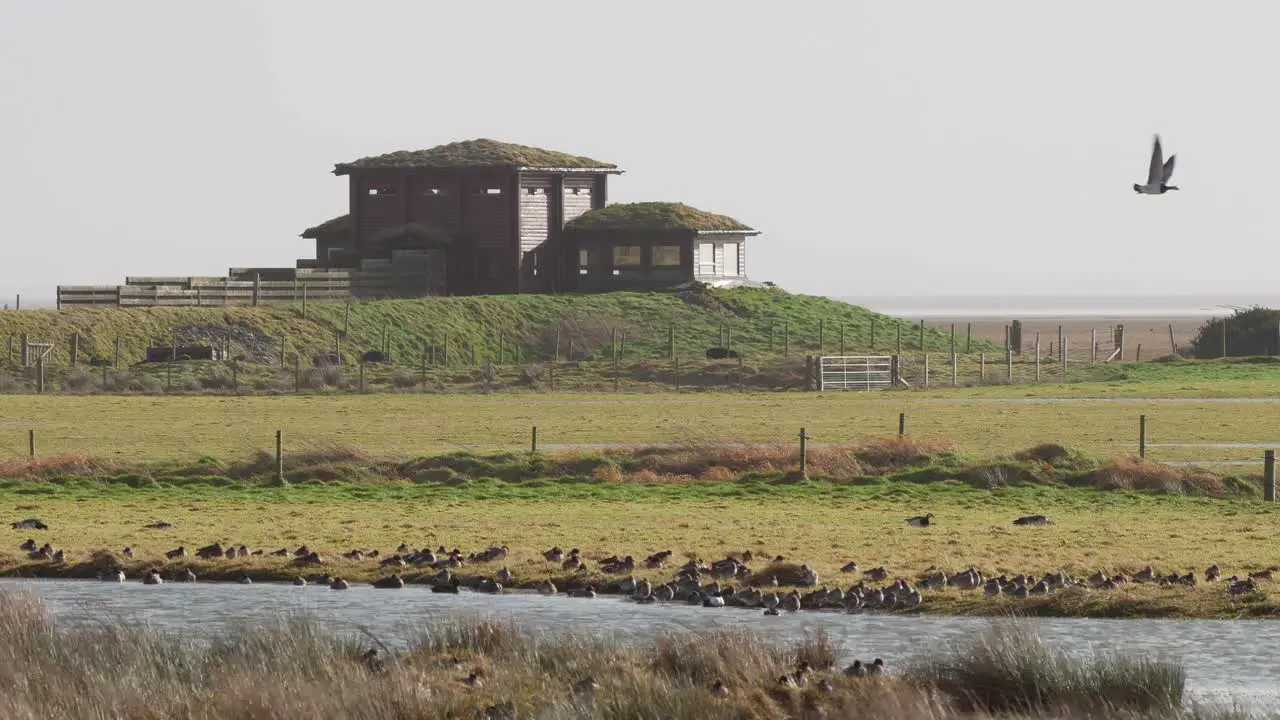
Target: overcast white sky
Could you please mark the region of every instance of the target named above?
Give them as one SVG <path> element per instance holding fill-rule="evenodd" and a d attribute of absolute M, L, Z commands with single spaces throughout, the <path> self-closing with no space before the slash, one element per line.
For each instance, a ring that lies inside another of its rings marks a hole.
<path fill-rule="evenodd" d="M 313 249 L 297 233 L 345 210 L 346 181 L 331 174 L 333 164 L 372 154 L 482 137 L 546 147 L 617 163 L 628 173 L 611 181 L 611 201 L 676 200 L 739 218 L 765 232 L 750 246 L 749 274 L 796 291 L 834 295 L 1264 293 L 1280 284 L 1273 260 L 1280 177 L 1265 172 L 1280 155 L 1276 142 L 1280 7 L 1274 3 L 989 1 L 778 3 L 652 0 L 643 3 L 276 0 L 208 3 L 0 0 L 0 134 L 6 166 L 0 176 L 0 295 L 50 299 L 57 284 L 116 284 L 127 274 L 223 274 L 230 266 L 289 265 Z M 1143 179 L 1154 132 L 1178 158 L 1175 194 L 1138 197 L 1130 187 Z"/>

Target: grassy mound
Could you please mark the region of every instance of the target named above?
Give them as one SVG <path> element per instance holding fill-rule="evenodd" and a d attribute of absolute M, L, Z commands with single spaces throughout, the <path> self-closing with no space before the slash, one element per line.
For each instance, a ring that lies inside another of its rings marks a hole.
<path fill-rule="evenodd" d="M 470 362 L 473 352 L 479 364 L 501 355 L 508 361 L 528 362 L 555 359 L 557 340 L 561 360 L 611 359 L 616 336 L 623 358 L 669 357 L 672 332 L 679 358 L 702 359 L 707 348 L 725 345 L 722 331 L 728 325 L 731 347 L 750 358 L 811 354 L 821 347 L 832 353 L 839 348 L 842 327 L 846 351 L 869 348 L 874 322 L 877 348 L 891 347 L 899 322 L 910 347 L 919 342 L 910 324 L 829 298 L 792 294 L 776 288 L 733 288 L 674 292 L 452 297 L 380 301 L 354 304 L 310 303 L 304 315 L 302 305 L 219 308 L 170 308 L 33 310 L 0 313 L 0 339 L 16 342 L 26 333 L 32 341 L 53 342 L 52 363 L 62 365 L 69 363 L 72 335 L 80 334 L 81 363 L 92 357 L 114 359 L 117 338 L 125 364 L 141 361 L 148 346 L 170 342 L 220 344 L 229 332 L 232 355 L 267 364 L 278 359 L 282 338 L 288 355 L 298 352 L 308 360 L 316 354 L 333 351 L 337 342 L 347 356 L 388 347 L 395 362 L 416 366 L 427 356 L 442 362 L 447 348 L 451 366 Z M 936 350 L 949 346 L 949 339 L 936 329 L 925 332 L 925 345 Z"/>

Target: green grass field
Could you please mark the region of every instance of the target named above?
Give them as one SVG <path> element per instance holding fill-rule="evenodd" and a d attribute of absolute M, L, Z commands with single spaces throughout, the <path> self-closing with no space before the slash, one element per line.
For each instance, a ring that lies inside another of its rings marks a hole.
<path fill-rule="evenodd" d="M 1139 416 L 1147 415 L 1151 458 L 1170 461 L 1214 461 L 1260 459 L 1261 448 L 1161 447 L 1166 444 L 1280 443 L 1280 403 L 1123 400 L 1124 395 L 1180 395 L 1173 386 L 1127 386 L 1109 402 L 1086 399 L 1105 390 L 1102 386 L 1071 385 L 1042 390 L 1011 387 L 918 393 L 577 394 L 475 395 L 446 394 L 316 395 L 263 397 L 14 395 L 5 397 L 0 424 L 0 456 L 26 455 L 29 430 L 35 429 L 40 455 L 80 454 L 138 461 L 193 458 L 206 455 L 232 459 L 274 444 L 276 429 L 284 430 L 288 450 L 340 444 L 377 454 L 414 455 L 438 451 L 528 448 L 533 425 L 544 447 L 583 444 L 651 444 L 683 440 L 794 443 L 802 426 L 817 443 L 847 442 L 897 433 L 898 413 L 906 413 L 908 433 L 917 438 L 949 442 L 966 455 L 989 457 L 1048 442 L 1070 446 L 1096 457 L 1137 453 Z"/>

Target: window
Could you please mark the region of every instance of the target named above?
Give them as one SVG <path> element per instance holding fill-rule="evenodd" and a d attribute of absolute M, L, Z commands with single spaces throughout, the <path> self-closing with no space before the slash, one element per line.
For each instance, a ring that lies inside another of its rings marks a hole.
<path fill-rule="evenodd" d="M 448 188 L 425 188 L 422 192 L 423 196 L 436 197 L 436 196 L 441 197 L 448 196 L 450 193 Z"/>
<path fill-rule="evenodd" d="M 642 264 L 640 246 L 615 246 L 613 250 L 613 263 L 615 267 L 636 267 Z"/>
<path fill-rule="evenodd" d="M 378 186 L 372 186 L 367 189 L 367 194 L 371 196 L 393 196 L 397 194 L 396 189 L 390 186 L 380 185 Z"/>
<path fill-rule="evenodd" d="M 726 276 L 736 277 L 740 275 L 739 262 L 739 245 L 735 243 L 727 243 L 722 246 L 724 271 L 722 272 Z"/>
<path fill-rule="evenodd" d="M 580 249 L 579 254 L 579 275 L 588 275 L 590 268 L 590 254 L 588 250 L 584 249 Z"/>
<path fill-rule="evenodd" d="M 681 264 L 681 249 L 679 245 L 656 245 L 652 247 L 652 265 L 655 267 L 679 267 Z"/>
<path fill-rule="evenodd" d="M 698 275 L 715 275 L 715 258 L 714 254 L 716 246 L 712 243 L 699 243 Z"/>
<path fill-rule="evenodd" d="M 480 187 L 476 187 L 471 190 L 473 195 L 490 196 L 500 196 L 503 190 L 499 187 L 490 187 L 486 188 Z"/>
<path fill-rule="evenodd" d="M 528 187 L 525 192 L 529 195 L 545 195 L 547 191 L 545 188 L 535 187 Z"/>

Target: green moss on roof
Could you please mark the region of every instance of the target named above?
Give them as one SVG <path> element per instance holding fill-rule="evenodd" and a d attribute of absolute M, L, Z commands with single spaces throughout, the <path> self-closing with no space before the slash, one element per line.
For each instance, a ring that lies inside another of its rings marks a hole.
<path fill-rule="evenodd" d="M 333 218 L 316 226 L 306 229 L 301 235 L 302 238 L 314 239 L 323 234 L 346 233 L 350 233 L 352 229 L 351 218 L 350 214 L 346 214 L 341 216 Z"/>
<path fill-rule="evenodd" d="M 624 230 L 647 231 L 680 230 L 707 231 L 727 231 L 740 230 L 746 232 L 755 232 L 752 228 L 731 217 L 704 211 L 681 203 L 668 202 L 615 203 L 604 208 L 587 212 L 568 223 L 567 228 L 574 230 Z"/>
<path fill-rule="evenodd" d="M 479 139 L 452 143 L 424 150 L 400 151 L 368 157 L 337 165 L 335 170 L 339 175 L 354 169 L 381 168 L 514 168 L 518 167 L 539 168 L 587 168 L 616 169 L 615 165 L 588 158 L 555 151 L 485 139 Z"/>

